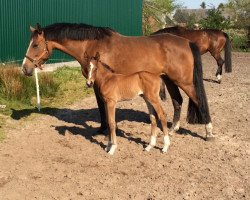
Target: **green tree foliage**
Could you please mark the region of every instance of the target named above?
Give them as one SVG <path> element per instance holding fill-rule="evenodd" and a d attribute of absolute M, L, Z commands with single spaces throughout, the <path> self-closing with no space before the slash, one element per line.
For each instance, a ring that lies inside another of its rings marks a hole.
<path fill-rule="evenodd" d="M 200 6 L 201 6 L 202 9 L 205 9 L 206 7 L 206 3 L 203 1 Z"/>
<path fill-rule="evenodd" d="M 175 0 L 144 0 L 143 3 L 143 31 L 144 35 L 146 35 L 150 34 L 152 30 L 150 29 L 152 28 L 150 24 L 150 18 L 154 20 L 159 28 L 163 26 L 165 23 L 165 19 L 168 14 L 172 13 L 177 6 L 175 3 Z"/>
<path fill-rule="evenodd" d="M 232 10 L 231 14 L 232 14 L 230 18 L 234 21 L 234 26 L 237 28 L 243 28 L 250 27 L 250 1 L 248 0 L 228 0 L 228 3 L 223 6 L 225 7 Z"/>
<path fill-rule="evenodd" d="M 208 10 L 208 14 L 207 18 L 202 19 L 201 18 L 200 23 L 203 29 L 204 28 L 217 29 L 221 30 L 229 28 L 230 24 L 230 20 L 225 18 L 222 14 L 220 10 L 216 9 L 210 9 L 212 10 Z"/>

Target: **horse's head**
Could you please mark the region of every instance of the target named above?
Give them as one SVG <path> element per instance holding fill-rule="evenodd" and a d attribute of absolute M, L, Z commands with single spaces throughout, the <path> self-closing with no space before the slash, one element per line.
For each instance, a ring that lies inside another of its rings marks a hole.
<path fill-rule="evenodd" d="M 22 64 L 22 70 L 26 76 L 32 76 L 33 70 L 33 69 L 37 67 L 41 69 L 42 69 L 41 65 L 48 59 L 51 53 L 50 52 L 51 50 L 49 51 L 48 43 L 45 38 L 44 35 L 44 33 L 40 25 L 38 23 L 35 28 L 31 27 L 30 28 L 30 29 L 32 33 L 28 49 Z"/>
<path fill-rule="evenodd" d="M 86 83 L 88 87 L 92 87 L 94 83 L 96 78 L 96 74 L 98 66 L 98 63 L 100 59 L 100 55 L 98 51 L 94 57 L 92 57 L 88 56 L 85 51 L 85 58 L 88 62 L 89 63 L 87 67 L 87 79 Z"/>

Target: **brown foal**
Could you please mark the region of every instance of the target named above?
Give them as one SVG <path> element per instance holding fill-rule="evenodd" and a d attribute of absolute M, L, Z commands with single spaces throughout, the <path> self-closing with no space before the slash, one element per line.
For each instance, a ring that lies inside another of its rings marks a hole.
<path fill-rule="evenodd" d="M 161 152 L 167 152 L 170 142 L 167 127 L 167 121 L 162 107 L 161 107 L 159 94 L 161 82 L 160 75 L 156 75 L 148 72 L 143 71 L 139 72 L 129 75 L 115 74 L 110 67 L 101 61 L 99 53 L 97 52 L 95 57 L 90 57 L 85 54 L 86 57 L 89 62 L 89 66 L 87 70 L 87 85 L 90 87 L 95 84 L 100 90 L 100 94 L 105 103 L 106 117 L 108 123 L 109 129 L 109 141 L 106 150 L 109 154 L 113 155 L 117 146 L 116 133 L 115 110 L 116 102 L 124 100 L 130 100 L 139 95 L 142 95 L 148 107 L 150 113 L 151 129 L 151 140 L 149 145 L 144 149 L 148 151 L 156 145 L 157 131 L 157 126 L 156 117 L 158 117 L 161 123 L 164 135 L 164 146 Z"/>

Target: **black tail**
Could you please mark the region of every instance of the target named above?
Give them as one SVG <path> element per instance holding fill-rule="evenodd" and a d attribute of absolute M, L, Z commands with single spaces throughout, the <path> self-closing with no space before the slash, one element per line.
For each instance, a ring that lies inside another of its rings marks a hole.
<path fill-rule="evenodd" d="M 159 94 L 162 101 L 166 101 L 167 97 L 166 99 L 166 90 L 164 81 L 161 79 L 161 83 L 160 90 Z"/>
<path fill-rule="evenodd" d="M 198 107 L 190 98 L 189 101 L 188 110 L 187 121 L 188 123 L 193 124 L 197 123 L 200 124 L 207 124 L 212 121 L 211 120 L 209 112 L 208 104 L 205 91 L 203 82 L 203 78 L 202 65 L 200 52 L 198 48 L 195 44 L 190 42 L 190 47 L 192 51 L 194 59 L 193 83 L 194 85 L 198 101 Z"/>
<path fill-rule="evenodd" d="M 225 61 L 225 72 L 230 73 L 228 72 L 232 72 L 231 52 L 231 46 L 229 36 L 225 33 L 223 33 L 226 38 L 226 42 L 224 48 L 225 53 L 224 57 Z"/>

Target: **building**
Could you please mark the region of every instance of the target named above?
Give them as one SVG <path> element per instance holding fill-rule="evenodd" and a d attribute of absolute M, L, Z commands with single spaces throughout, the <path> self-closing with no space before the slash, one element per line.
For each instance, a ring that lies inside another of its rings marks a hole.
<path fill-rule="evenodd" d="M 31 25 L 35 26 L 37 22 L 44 26 L 54 23 L 62 22 L 79 23 L 83 23 L 98 26 L 110 27 L 124 35 L 142 35 L 142 0 L 64 0 L 0 0 L 0 62 L 13 61 L 21 61 L 25 55 L 28 45 L 30 36 L 29 27 Z M 53 59 L 67 60 L 70 58 L 61 53 L 56 53 L 52 58 Z"/>

